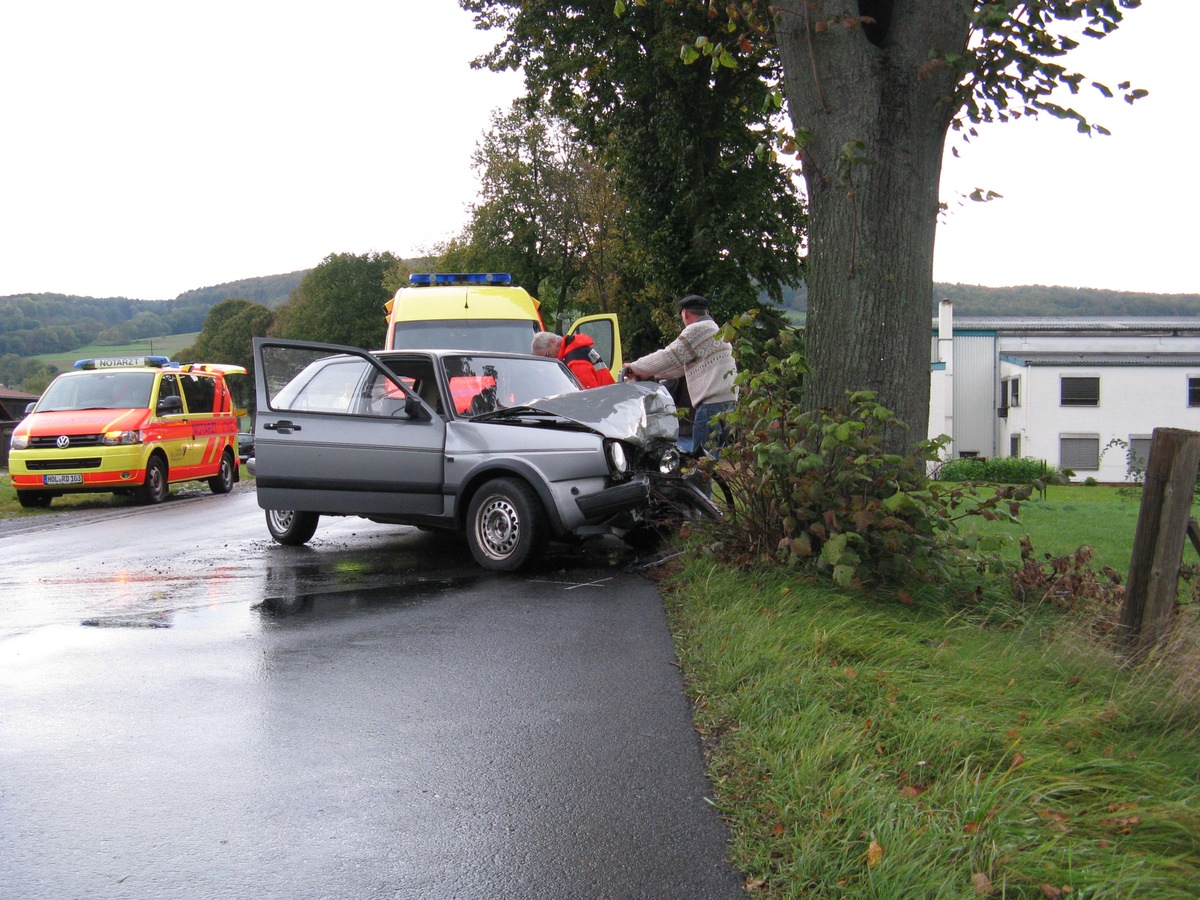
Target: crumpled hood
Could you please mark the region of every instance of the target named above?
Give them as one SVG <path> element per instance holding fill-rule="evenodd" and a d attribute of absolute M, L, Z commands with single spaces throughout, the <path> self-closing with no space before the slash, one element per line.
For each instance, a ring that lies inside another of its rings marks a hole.
<path fill-rule="evenodd" d="M 655 440 L 677 441 L 679 420 L 675 414 L 676 407 L 667 389 L 656 382 L 627 382 L 568 393 L 531 401 L 524 405 L 538 411 L 553 414 L 593 429 L 608 438 L 628 441 L 643 446 Z"/>

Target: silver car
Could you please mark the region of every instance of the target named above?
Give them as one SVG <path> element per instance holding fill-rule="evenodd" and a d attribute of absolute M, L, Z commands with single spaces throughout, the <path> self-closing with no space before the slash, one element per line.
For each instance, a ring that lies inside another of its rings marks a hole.
<path fill-rule="evenodd" d="M 301 544 L 312 538 L 321 515 L 355 515 L 375 521 L 465 532 L 476 562 L 488 570 L 518 571 L 539 557 L 547 542 L 610 533 L 623 537 L 652 531 L 674 515 L 720 514 L 702 490 L 680 473 L 675 407 L 666 389 L 654 383 L 631 383 L 584 390 L 561 361 L 543 357 L 465 350 L 368 351 L 335 345 L 257 338 L 254 342 L 257 413 L 254 432 L 256 492 L 273 539 L 284 544 Z"/>

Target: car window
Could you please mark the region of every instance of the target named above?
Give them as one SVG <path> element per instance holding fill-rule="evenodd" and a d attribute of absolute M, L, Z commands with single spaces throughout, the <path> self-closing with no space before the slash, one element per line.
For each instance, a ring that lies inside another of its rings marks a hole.
<path fill-rule="evenodd" d="M 272 408 L 282 410 L 311 411 L 349 414 L 360 409 L 360 387 L 369 364 L 362 359 L 348 357 L 334 361 L 322 361 L 313 364 L 301 372 L 271 401 Z"/>
<path fill-rule="evenodd" d="M 216 382 L 213 377 L 191 373 L 181 376 L 181 381 L 186 404 L 189 412 L 195 414 L 213 413 L 215 407 L 216 393 Z"/>
<path fill-rule="evenodd" d="M 463 354 L 443 357 L 443 364 L 456 411 L 462 415 L 473 416 L 503 408 L 527 404 L 531 400 L 580 390 L 579 384 L 561 362 L 546 358 L 510 358 Z"/>
<path fill-rule="evenodd" d="M 307 365 L 270 399 L 270 408 L 280 411 L 315 412 L 347 415 L 396 417 L 406 415 L 408 396 L 401 384 L 408 379 L 397 376 L 391 377 L 362 357 L 341 356 L 333 358 L 325 357 Z M 264 361 L 271 365 L 283 358 L 264 354 Z M 268 381 L 274 377 L 268 371 Z"/>

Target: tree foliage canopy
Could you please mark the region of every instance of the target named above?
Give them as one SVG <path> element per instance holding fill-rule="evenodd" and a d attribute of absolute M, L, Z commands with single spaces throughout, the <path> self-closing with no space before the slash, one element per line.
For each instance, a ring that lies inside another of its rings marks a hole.
<path fill-rule="evenodd" d="M 619 309 L 633 343 L 658 344 L 663 327 L 674 330 L 672 300 L 692 291 L 709 296 L 716 314 L 725 317 L 755 306 L 761 290 L 775 297 L 800 279 L 804 216 L 794 175 L 763 149 L 761 136 L 773 113 L 768 85 L 774 63 L 764 54 L 754 65 L 713 75 L 700 68 L 679 65 L 678 47 L 708 26 L 707 13 L 686 7 L 648 9 L 634 20 L 615 21 L 610 0 L 549 4 L 507 0 L 460 0 L 482 27 L 502 27 L 508 36 L 479 63 L 497 69 L 521 66 L 532 102 L 544 101 L 585 151 L 586 159 L 609 175 L 613 216 L 593 226 L 595 236 L 602 232 L 608 240 L 596 243 L 607 256 L 586 282 L 593 298 Z M 594 198 L 590 208 L 605 208 Z"/>
<path fill-rule="evenodd" d="M 1021 3 L 992 0 L 925 0 L 919 3 L 894 0 L 752 0 L 723 7 L 692 0 L 688 8 L 712 11 L 706 30 L 683 51 L 686 58 L 708 58 L 708 71 L 760 70 L 764 58 L 778 60 L 781 80 L 773 87 L 785 101 L 793 128 L 779 140 L 799 152 L 809 202 L 808 303 L 809 403 L 817 408 L 841 405 L 852 391 L 871 390 L 911 428 L 891 432 L 890 447 L 905 450 L 923 435 L 928 414 L 929 310 L 942 155 L 948 132 L 1023 115 L 1046 114 L 1075 121 L 1081 132 L 1094 128 L 1080 113 L 1057 102 L 1058 90 L 1077 92 L 1085 79 L 1061 64 L 1080 37 L 1103 37 L 1119 27 L 1124 10 L 1139 5 L 1139 0 L 1037 0 Z M 671 0 L 617 1 L 622 21 L 676 7 Z M 1117 86 L 1129 103 L 1144 94 L 1124 84 Z M 1102 94 L 1115 95 L 1109 87 L 1095 85 Z"/>
<path fill-rule="evenodd" d="M 346 253 L 331 254 L 307 274 L 285 304 L 278 307 L 271 331 L 275 336 L 293 339 L 337 343 L 367 348 L 382 348 L 386 332 L 384 305 L 408 274 L 405 264 L 389 252 L 369 252 L 361 255 Z"/>

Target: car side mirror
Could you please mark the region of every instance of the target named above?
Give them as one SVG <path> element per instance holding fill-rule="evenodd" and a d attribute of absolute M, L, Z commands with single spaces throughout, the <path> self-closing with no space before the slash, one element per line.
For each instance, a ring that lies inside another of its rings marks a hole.
<path fill-rule="evenodd" d="M 161 398 L 156 408 L 156 414 L 161 416 L 175 414 L 183 412 L 183 405 L 181 397 L 176 395 Z"/>
<path fill-rule="evenodd" d="M 24 415 L 27 416 L 33 413 L 35 406 L 36 408 L 37 401 L 34 401 L 27 404 L 24 411 Z"/>
<path fill-rule="evenodd" d="M 406 396 L 404 409 L 407 417 L 414 420 L 427 420 L 429 416 L 425 408 L 415 395 L 407 394 Z"/>

